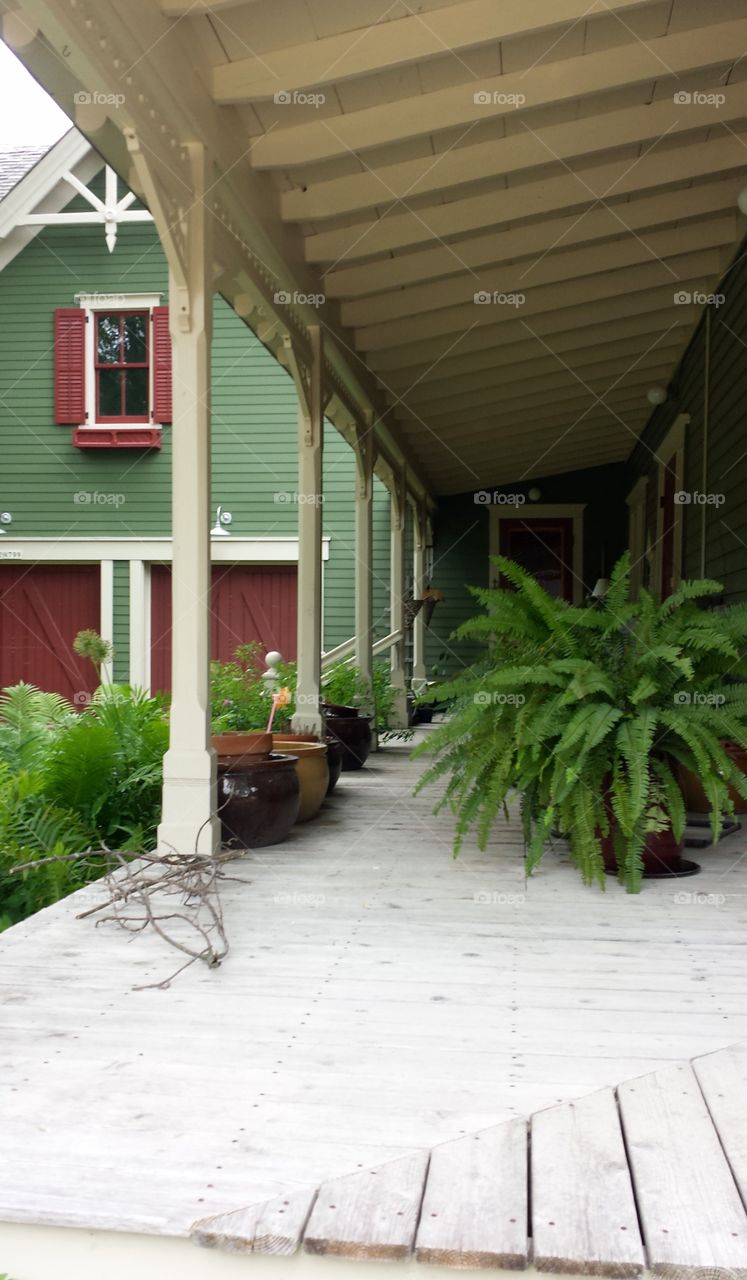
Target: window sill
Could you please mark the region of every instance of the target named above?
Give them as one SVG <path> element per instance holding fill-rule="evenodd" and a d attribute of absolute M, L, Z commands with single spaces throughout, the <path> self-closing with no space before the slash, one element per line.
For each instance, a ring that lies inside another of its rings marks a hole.
<path fill-rule="evenodd" d="M 87 449 L 108 449 L 119 448 L 142 449 L 161 449 L 161 427 L 144 427 L 78 427 L 73 429 L 72 442 L 76 448 Z"/>

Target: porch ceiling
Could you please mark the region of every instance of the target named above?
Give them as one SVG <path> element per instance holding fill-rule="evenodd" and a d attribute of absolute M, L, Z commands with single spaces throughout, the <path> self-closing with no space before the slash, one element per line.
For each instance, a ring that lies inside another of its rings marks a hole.
<path fill-rule="evenodd" d="M 735 203 L 747 170 L 747 12 L 739 0 L 562 0 L 419 0 L 417 9 L 400 0 L 134 0 L 124 9 L 99 0 L 94 14 L 114 53 L 125 32 L 142 47 L 141 64 L 116 73 L 128 84 L 156 72 L 167 90 L 158 99 L 174 124 L 206 121 L 206 101 L 232 145 L 236 164 L 251 168 L 250 183 L 286 263 L 303 288 L 314 282 L 327 299 L 323 319 L 342 344 L 349 366 L 382 393 L 378 404 L 397 442 L 436 493 L 625 459 L 650 413 L 646 387 L 668 382 L 702 309 L 676 296 L 709 294 L 721 276 L 744 228 Z M 92 15 L 88 1 L 22 0 L 21 10 L 53 45 L 74 37 Z M 475 303 L 479 294 L 518 295 L 521 300 Z M 35 67 L 34 49 L 18 39 L 20 53 Z M 139 114 L 129 99 L 122 114 Z"/>

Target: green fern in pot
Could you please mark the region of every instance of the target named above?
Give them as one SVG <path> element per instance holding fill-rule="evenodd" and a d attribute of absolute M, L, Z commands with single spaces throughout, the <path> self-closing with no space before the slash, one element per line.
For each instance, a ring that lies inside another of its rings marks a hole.
<path fill-rule="evenodd" d="M 568 833 L 571 855 L 585 882 L 605 884 L 605 865 L 614 853 L 619 878 L 629 892 L 638 892 L 647 854 L 667 840 L 680 850 L 687 818 L 678 776 L 687 768 L 699 778 L 709 800 L 714 841 L 719 834 L 722 814 L 734 812 L 729 786 L 747 798 L 747 780 L 722 745 L 724 740 L 747 744 L 747 696 L 745 652 L 747 604 L 715 612 L 702 605 L 723 588 L 712 581 L 685 582 L 663 603 L 644 590 L 632 601 L 627 553 L 613 570 L 608 593 L 596 607 L 578 608 L 547 595 L 533 578 L 512 562 L 498 556 L 494 563 L 513 590 L 472 590 L 485 612 L 460 627 L 456 636 L 483 641 L 489 656 L 432 694 L 452 704 L 452 716 L 415 751 L 436 755 L 417 788 L 446 780 L 437 810 L 449 805 L 456 815 L 455 855 L 469 832 L 474 830 L 480 848 L 485 848 L 496 819 L 516 794 L 521 795 L 528 875 L 538 866 L 555 828 Z"/>

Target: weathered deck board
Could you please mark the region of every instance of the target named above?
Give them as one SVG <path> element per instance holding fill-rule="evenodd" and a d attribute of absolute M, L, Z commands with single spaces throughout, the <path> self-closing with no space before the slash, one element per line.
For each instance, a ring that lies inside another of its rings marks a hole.
<path fill-rule="evenodd" d="M 345 775 L 319 821 L 296 829 L 289 841 L 248 858 L 239 873 L 250 883 L 226 883 L 222 896 L 232 952 L 219 970 L 189 969 L 167 990 L 133 991 L 172 973 L 177 963 L 160 941 L 75 919 L 78 902 L 64 902 L 0 936 L 0 1073 L 7 1092 L 0 1104 L 0 1218 L 187 1235 L 194 1220 L 421 1150 L 747 1038 L 747 1006 L 741 938 L 747 923 L 747 868 L 741 835 L 697 856 L 704 868 L 697 880 L 677 884 L 701 895 L 683 905 L 671 884 L 648 883 L 639 898 L 630 898 L 612 881 L 604 894 L 582 888 L 563 854 L 551 853 L 533 881 L 525 885 L 519 825 L 499 826 L 485 855 L 467 846 L 454 862 L 447 820 L 431 815 L 432 796 L 411 797 L 421 765 L 408 760 L 408 748 L 391 748 L 372 758 L 370 771 Z"/>
<path fill-rule="evenodd" d="M 421 1204 L 428 1162 L 427 1153 L 418 1153 L 374 1169 L 327 1181 L 321 1186 L 304 1235 L 304 1247 L 307 1252 L 363 1259 L 394 1260 L 407 1258 L 411 1254 Z"/>
<path fill-rule="evenodd" d="M 747 1279 L 747 1216 L 691 1066 L 673 1066 L 621 1085 L 617 1093 L 650 1269 L 676 1268 L 678 1276 L 698 1276 L 704 1272 L 734 1280 Z"/>
<path fill-rule="evenodd" d="M 524 1268 L 528 1261 L 527 1160 L 527 1126 L 523 1120 L 516 1120 L 437 1146 L 432 1150 L 415 1249 L 417 1261 L 463 1268 Z"/>
<path fill-rule="evenodd" d="M 645 1264 L 628 1164 L 613 1090 L 603 1090 L 582 1099 L 541 1111 L 533 1117 L 531 1173 L 533 1256 L 538 1269 L 554 1272 L 575 1271 L 583 1275 L 620 1277 L 640 1275 Z"/>
<path fill-rule="evenodd" d="M 692 1065 L 746 1209 L 747 1205 L 747 1041 L 695 1060 Z"/>
<path fill-rule="evenodd" d="M 251 1252 L 278 1255 L 291 1255 L 299 1248 L 316 1193 L 316 1189 L 310 1188 L 242 1209 L 204 1219 L 194 1224 L 191 1234 L 197 1244 L 230 1252 L 247 1253 Z"/>

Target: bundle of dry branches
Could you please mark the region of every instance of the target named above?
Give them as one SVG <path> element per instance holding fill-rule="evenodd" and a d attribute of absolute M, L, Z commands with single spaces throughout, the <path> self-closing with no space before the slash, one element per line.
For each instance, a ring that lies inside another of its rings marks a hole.
<path fill-rule="evenodd" d="M 150 928 L 169 944 L 189 958 L 168 978 L 147 986 L 165 988 L 182 971 L 199 959 L 212 968 L 219 965 L 229 951 L 219 890 L 221 882 L 227 880 L 225 864 L 238 856 L 234 850 L 211 855 L 168 853 L 128 854 L 105 848 L 43 858 L 11 868 L 15 873 L 62 861 L 101 859 L 106 872 L 96 884 L 101 887 L 102 901 L 77 915 L 78 920 L 96 916 L 96 925 L 112 921 L 129 932 L 138 933 Z"/>

